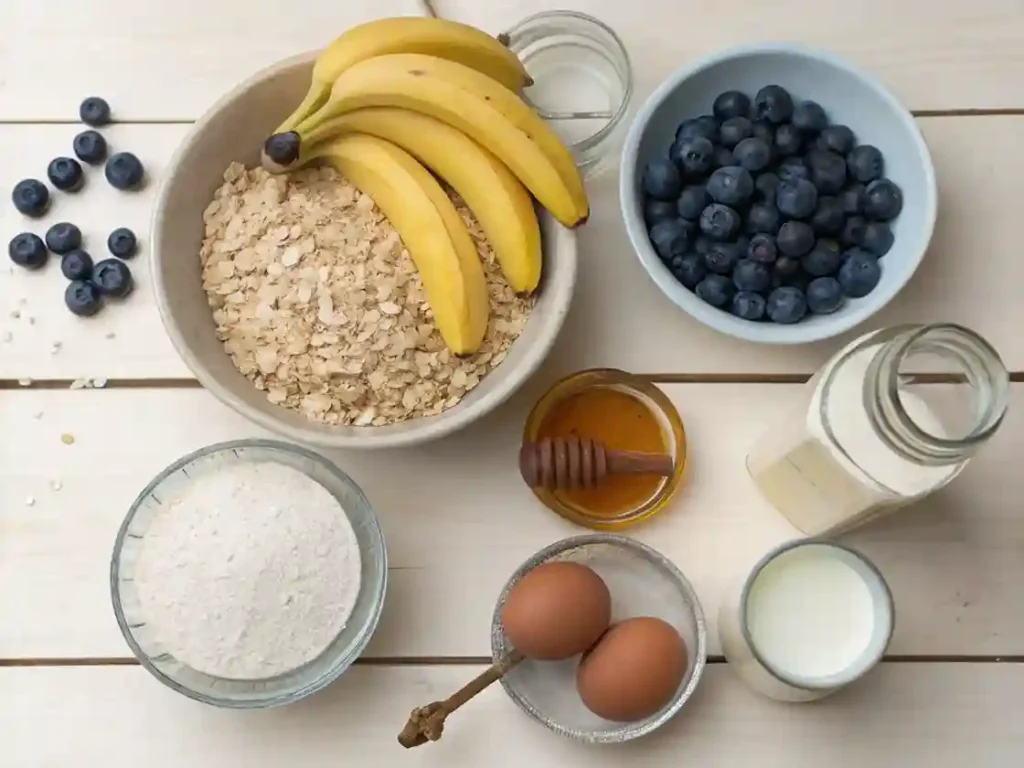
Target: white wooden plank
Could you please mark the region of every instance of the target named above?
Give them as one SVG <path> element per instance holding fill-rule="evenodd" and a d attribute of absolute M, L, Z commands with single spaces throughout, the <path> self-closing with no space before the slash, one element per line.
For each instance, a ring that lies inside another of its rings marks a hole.
<path fill-rule="evenodd" d="M 1016 283 L 1022 278 L 1016 205 L 1018 180 L 1024 173 L 1024 160 L 1006 152 L 1024 131 L 1024 117 L 921 119 L 939 170 L 942 210 L 931 251 L 910 285 L 867 327 L 906 322 L 953 321 L 972 327 L 995 343 L 1011 370 L 1024 370 L 1024 339 L 1018 331 L 1023 318 Z M 728 338 L 698 324 L 662 296 L 635 259 L 620 220 L 614 173 L 591 184 L 594 216 L 580 234 L 581 267 L 574 305 L 551 360 L 563 370 L 609 364 L 638 372 L 735 373 L 810 373 L 832 353 L 839 341 L 793 348 L 758 346 Z M 0 341 L 0 378 L 74 378 L 86 375 L 135 378 L 191 376 L 164 335 L 149 288 L 147 260 L 141 256 L 133 263 L 141 288 L 123 305 L 111 307 L 88 321 L 71 316 L 62 306 L 63 281 L 55 258 L 42 274 L 0 267 L 0 340 L 10 333 L 10 342 Z M 107 233 L 115 226 L 132 226 L 145 240 L 156 183 L 134 195 L 115 192 L 96 171 L 90 173 L 90 187 L 76 196 L 57 194 L 52 215 L 42 223 L 28 221 L 6 204 L 0 206 L 0 244 L 25 227 L 42 234 L 49 223 L 67 218 L 82 227 L 93 253 L 103 253 Z M 5 188 L 24 175 L 44 173 L 49 158 L 67 150 L 76 129 L 71 126 L 0 126 L 0 145 L 17 148 L 5 156 L 0 186 Z M 136 151 L 158 180 L 174 147 L 187 129 L 183 126 L 129 125 L 112 127 L 109 135 L 117 147 Z M 51 355 L 51 342 L 63 341 L 61 352 Z M 972 146 L 971 162 L 964 162 L 963 146 Z M 10 318 L 11 310 L 21 311 L 21 319 Z"/>
<path fill-rule="evenodd" d="M 746 690 L 726 665 L 709 666 L 697 694 L 680 715 L 653 735 L 621 746 L 589 747 L 550 733 L 518 711 L 496 685 L 451 717 L 441 741 L 406 752 L 395 739 L 412 708 L 445 697 L 480 670 L 472 666 L 394 667 L 355 667 L 322 694 L 282 710 L 239 712 L 207 708 L 167 691 L 138 667 L 0 668 L 0 736 L 6 764 L 20 768 L 98 764 L 111 768 L 244 765 L 253 768 L 276 768 L 300 761 L 305 768 L 348 766 L 389 766 L 517 768 L 527 763 L 538 768 L 575 765 L 609 768 L 625 765 L 664 768 L 687 765 L 715 768 L 755 765 L 767 768 L 949 766 L 960 764 L 967 754 L 973 767 L 1000 768 L 1019 763 L 1024 737 L 1018 713 L 1024 667 L 1017 664 L 886 663 L 852 688 L 816 704 L 787 705 L 760 698 Z"/>
<path fill-rule="evenodd" d="M 106 95 L 123 119 L 194 119 L 224 92 L 256 70 L 276 60 L 322 46 L 348 26 L 375 16 L 419 14 L 418 0 L 400 0 L 323 3 L 316 0 L 225 2 L 134 3 L 129 0 L 35 0 L 0 5 L 0 28 L 7 31 L 0 49 L 0 120 L 76 119 L 78 102 L 86 95 Z M 633 60 L 638 98 L 643 98 L 667 74 L 690 59 L 726 46 L 770 39 L 797 40 L 837 50 L 876 72 L 915 109 L 1007 108 L 1023 106 L 1017 85 L 1024 76 L 1024 62 L 1018 46 L 1022 22 L 1016 0 L 988 0 L 967 4 L 945 0 L 930 4 L 925 14 L 917 4 L 870 0 L 842 7 L 810 0 L 782 0 L 769 4 L 754 0 L 680 5 L 672 0 L 646 0 L 640 13 L 634 4 L 592 0 L 507 0 L 483 3 L 472 0 L 435 0 L 440 13 L 498 33 L 529 13 L 560 8 L 578 9 L 599 17 L 620 33 Z"/>
<path fill-rule="evenodd" d="M 0 526 L 0 654 L 0 658 L 121 657 L 129 655 L 111 616 L 108 582 L 109 556 L 117 526 L 137 493 L 164 466 L 189 451 L 214 442 L 262 434 L 200 390 L 122 390 L 0 390 Z M 392 569 L 384 617 L 368 652 L 369 656 L 477 656 L 489 653 L 488 628 L 495 598 L 510 572 L 533 552 L 558 539 L 581 531 L 543 508 L 517 477 L 516 449 L 524 416 L 537 393 L 535 386 L 479 425 L 426 448 L 367 453 L 349 451 L 328 454 L 361 484 L 382 519 Z M 899 617 L 891 653 L 905 655 L 1024 655 L 1024 605 L 1018 595 L 1024 576 L 1024 527 L 1017 503 L 1024 494 L 1024 477 L 1017 468 L 1024 437 L 1024 416 L 1012 410 L 1006 425 L 984 454 L 941 494 L 855 534 L 853 539 L 883 569 L 896 595 Z M 635 530 L 635 535 L 671 557 L 694 583 L 711 622 L 710 653 L 719 653 L 715 620 L 719 598 L 732 579 L 744 573 L 765 550 L 796 532 L 758 496 L 744 469 L 744 454 L 770 414 L 797 401 L 799 385 L 670 385 L 665 388 L 679 408 L 687 427 L 690 455 L 687 483 L 664 515 Z M 65 433 L 75 436 L 72 446 L 61 442 Z"/>

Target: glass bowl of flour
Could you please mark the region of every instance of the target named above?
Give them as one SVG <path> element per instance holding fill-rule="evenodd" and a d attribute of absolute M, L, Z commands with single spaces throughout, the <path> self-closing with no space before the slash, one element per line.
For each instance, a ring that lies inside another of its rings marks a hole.
<path fill-rule="evenodd" d="M 117 534 L 111 565 L 111 586 L 114 611 L 123 636 L 142 665 L 169 687 L 203 703 L 232 708 L 271 707 L 296 701 L 328 685 L 344 672 L 365 648 L 378 622 L 386 588 L 387 561 L 382 532 L 368 501 L 353 480 L 324 458 L 297 446 L 268 440 L 246 440 L 209 446 L 180 459 L 160 473 L 139 495 Z"/>

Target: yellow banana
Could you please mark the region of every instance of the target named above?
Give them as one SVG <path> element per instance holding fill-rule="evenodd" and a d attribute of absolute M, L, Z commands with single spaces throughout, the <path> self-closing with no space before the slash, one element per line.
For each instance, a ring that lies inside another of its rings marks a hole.
<path fill-rule="evenodd" d="M 458 63 L 420 54 L 396 54 L 377 57 L 360 63 L 347 70 L 336 80 L 327 104 L 295 127 L 300 140 L 330 120 L 357 109 L 371 107 L 400 107 L 432 116 L 467 134 L 503 161 L 546 209 L 565 226 L 574 227 L 586 221 L 589 214 L 589 205 L 582 179 L 570 152 L 544 121 L 517 96 L 486 76 Z"/>
<path fill-rule="evenodd" d="M 352 184 L 371 197 L 397 230 L 417 267 L 438 328 L 446 344 L 456 355 L 469 355 L 478 350 L 488 325 L 489 303 L 486 283 L 479 255 L 464 223 L 446 193 L 428 171 L 408 153 L 388 141 L 362 134 L 347 134 L 320 146 L 309 159 L 322 158 L 336 167 Z"/>
<path fill-rule="evenodd" d="M 518 293 L 529 293 L 536 289 L 540 279 L 542 264 L 541 235 L 533 202 L 526 190 L 506 166 L 491 153 L 456 129 L 432 117 L 403 109 L 385 107 L 356 110 L 323 124 L 305 137 L 315 148 L 321 139 L 349 132 L 364 133 L 387 140 L 406 150 L 448 183 L 465 201 L 476 217 L 493 248 L 509 284 Z"/>
<path fill-rule="evenodd" d="M 448 20 L 426 17 L 397 17 L 371 21 L 349 29 L 325 48 L 315 61 L 309 92 L 296 110 L 281 125 L 275 133 L 287 133 L 327 101 L 332 84 L 342 72 L 358 62 L 381 55 L 405 52 L 423 53 L 460 62 L 485 74 L 509 89 L 518 91 L 532 82 L 519 58 L 498 40 L 471 26 Z"/>

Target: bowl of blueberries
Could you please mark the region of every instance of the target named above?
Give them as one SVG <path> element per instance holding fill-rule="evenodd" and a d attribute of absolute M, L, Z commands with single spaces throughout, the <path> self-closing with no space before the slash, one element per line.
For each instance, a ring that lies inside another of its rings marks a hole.
<path fill-rule="evenodd" d="M 936 218 L 937 190 L 931 155 L 911 115 L 879 81 L 834 54 L 785 43 L 768 43 L 720 52 L 678 71 L 658 88 L 639 111 L 625 143 L 620 176 L 621 207 L 631 243 L 652 279 L 675 304 L 704 324 L 735 337 L 767 344 L 805 343 L 835 336 L 861 323 L 886 305 L 910 279 L 929 246 Z"/>

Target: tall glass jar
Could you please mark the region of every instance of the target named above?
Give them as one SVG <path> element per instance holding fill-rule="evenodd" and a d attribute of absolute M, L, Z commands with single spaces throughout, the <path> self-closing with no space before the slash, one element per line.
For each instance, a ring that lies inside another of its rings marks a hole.
<path fill-rule="evenodd" d="M 1009 375 L 994 348 L 975 332 L 955 324 L 899 326 L 870 333 L 847 345 L 810 379 L 798 409 L 766 430 L 747 455 L 747 469 L 761 493 L 802 532 L 814 536 L 835 534 L 857 527 L 880 514 L 922 498 L 949 483 L 995 433 L 1003 420 L 1009 398 Z"/>

